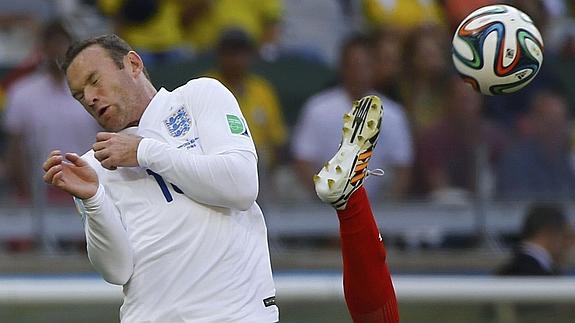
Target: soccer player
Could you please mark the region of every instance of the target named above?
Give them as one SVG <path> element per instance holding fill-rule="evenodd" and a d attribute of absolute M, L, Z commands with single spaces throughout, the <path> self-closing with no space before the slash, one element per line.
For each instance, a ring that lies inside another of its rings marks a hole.
<path fill-rule="evenodd" d="M 314 178 L 316 192 L 321 200 L 332 205 L 336 209 L 340 225 L 340 234 L 343 262 L 343 277 L 345 301 L 354 323 L 399 323 L 397 302 L 390 274 L 386 262 L 386 252 L 374 218 L 366 192 L 362 185 L 365 178 L 370 172 L 367 167 L 378 138 L 383 112 L 383 107 L 378 96 L 367 96 L 355 102 L 351 111 L 344 115 L 344 123 L 342 140 L 339 149 L 335 155 Z M 377 174 L 374 169 L 373 174 Z"/>
<path fill-rule="evenodd" d="M 233 95 L 216 80 L 206 78 L 194 79 L 171 92 L 164 89 L 156 90 L 148 78 L 142 59 L 126 42 L 114 35 L 104 35 L 73 44 L 68 50 L 62 64 L 72 94 L 107 132 L 98 133 L 92 149 L 81 157 L 71 152 L 52 151 L 44 165 L 45 181 L 73 195 L 79 209 L 85 218 L 85 230 L 89 260 L 107 282 L 124 286 L 124 301 L 120 313 L 121 321 L 127 323 L 218 322 L 241 323 L 278 322 L 278 317 L 268 249 L 266 228 L 261 210 L 255 202 L 258 189 L 257 158 L 249 130 Z"/>

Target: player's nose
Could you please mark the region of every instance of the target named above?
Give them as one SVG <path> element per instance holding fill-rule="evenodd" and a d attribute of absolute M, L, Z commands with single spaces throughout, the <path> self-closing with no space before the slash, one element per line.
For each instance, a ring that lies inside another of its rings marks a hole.
<path fill-rule="evenodd" d="M 95 108 L 96 104 L 99 100 L 98 96 L 95 90 L 91 89 L 86 89 L 85 92 L 85 100 L 87 105 L 91 108 Z"/>

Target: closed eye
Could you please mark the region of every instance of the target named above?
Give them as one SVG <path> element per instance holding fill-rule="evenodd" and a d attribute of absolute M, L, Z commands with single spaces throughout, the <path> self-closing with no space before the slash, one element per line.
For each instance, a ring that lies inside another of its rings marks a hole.
<path fill-rule="evenodd" d="M 74 94 L 73 96 L 77 101 L 82 102 L 84 98 L 84 95 L 80 93 L 76 93 L 78 94 Z"/>

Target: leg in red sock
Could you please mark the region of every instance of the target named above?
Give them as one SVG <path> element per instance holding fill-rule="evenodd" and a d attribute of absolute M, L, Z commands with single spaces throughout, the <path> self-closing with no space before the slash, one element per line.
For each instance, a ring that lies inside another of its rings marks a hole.
<path fill-rule="evenodd" d="M 386 252 L 377 227 L 365 189 L 361 186 L 349 199 L 345 209 L 337 211 L 340 224 L 340 230 L 343 266 L 344 293 L 347 306 L 354 322 L 359 323 L 395 323 L 399 322 L 398 306 L 391 278 L 386 262 Z"/>
<path fill-rule="evenodd" d="M 355 323 L 399 323 L 399 318 L 396 297 L 386 262 L 386 254 L 365 190 L 362 185 L 364 179 L 368 174 L 367 167 L 379 135 L 383 110 L 381 100 L 376 96 L 367 96 L 355 102 L 350 112 L 343 115 L 344 124 L 341 143 L 337 152 L 313 178 L 317 195 L 324 202 L 328 203 L 338 210 L 343 261 L 344 292 L 347 306 Z"/>

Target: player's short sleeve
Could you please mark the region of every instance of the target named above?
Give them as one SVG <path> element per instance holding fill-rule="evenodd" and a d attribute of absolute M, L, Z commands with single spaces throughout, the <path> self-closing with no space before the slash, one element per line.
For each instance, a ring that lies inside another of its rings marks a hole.
<path fill-rule="evenodd" d="M 240 109 L 238 102 L 231 92 L 222 84 L 217 80 L 209 78 L 200 78 L 189 81 L 185 86 L 178 89 L 187 107 L 191 113 L 198 131 L 199 140 L 205 155 L 218 154 L 236 150 L 249 151 L 256 154 L 254 144 L 246 121 Z"/>

